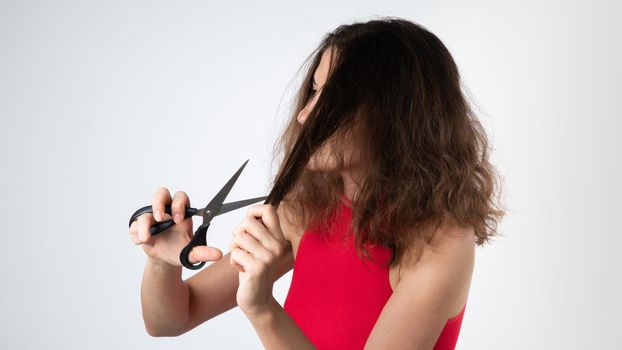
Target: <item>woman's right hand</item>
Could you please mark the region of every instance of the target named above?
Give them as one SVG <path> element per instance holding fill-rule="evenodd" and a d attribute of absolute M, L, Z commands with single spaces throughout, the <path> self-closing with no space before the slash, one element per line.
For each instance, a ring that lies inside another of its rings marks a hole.
<path fill-rule="evenodd" d="M 153 213 L 146 213 L 138 217 L 131 225 L 129 230 L 131 239 L 136 245 L 142 245 L 144 252 L 151 258 L 175 266 L 182 267 L 179 256 L 181 251 L 190 241 L 193 235 L 193 225 L 192 218 L 184 219 L 185 213 L 185 208 L 190 207 L 189 197 L 182 191 L 175 192 L 173 199 L 166 187 L 160 187 L 154 194 L 152 202 Z M 206 246 L 197 246 L 192 249 L 189 255 L 189 260 L 193 265 L 203 261 L 213 261 L 218 260 L 224 255 L 218 248 Z M 175 224 L 155 236 L 151 236 L 150 228 L 156 221 L 160 222 L 171 219 L 171 215 L 165 213 L 165 204 L 171 204 L 172 216 Z"/>

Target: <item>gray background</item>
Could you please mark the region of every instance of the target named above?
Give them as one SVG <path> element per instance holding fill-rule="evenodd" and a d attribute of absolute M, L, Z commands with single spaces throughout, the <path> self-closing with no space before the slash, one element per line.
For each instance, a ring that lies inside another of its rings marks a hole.
<path fill-rule="evenodd" d="M 262 348 L 252 326 L 237 307 L 177 338 L 152 338 L 145 332 L 140 307 L 140 286 L 146 255 L 130 241 L 127 224 L 130 213 L 148 203 L 159 185 L 188 192 L 193 206 L 204 205 L 246 158 L 251 160 L 228 198 L 235 200 L 268 194 L 271 175 L 271 147 L 286 118 L 293 92 L 302 77 L 295 73 L 305 57 L 319 44 L 320 37 L 340 24 L 391 14 L 421 23 L 442 39 L 451 51 L 494 146 L 493 160 L 504 178 L 504 200 L 509 214 L 498 228 L 506 237 L 477 250 L 476 268 L 458 345 L 458 349 L 565 349 L 610 348 L 617 346 L 621 307 L 620 246 L 620 97 L 621 93 L 620 6 L 613 1 L 468 1 L 302 2 L 108 1 L 0 1 L 0 158 L 1 164 L 0 349 L 76 348 L 119 349 Z M 247 211 L 240 210 L 214 220 L 208 241 L 226 252 L 234 228 Z M 291 278 L 291 271 L 274 285 L 275 297 L 283 303 Z M 184 279 L 195 271 L 184 270 Z"/>

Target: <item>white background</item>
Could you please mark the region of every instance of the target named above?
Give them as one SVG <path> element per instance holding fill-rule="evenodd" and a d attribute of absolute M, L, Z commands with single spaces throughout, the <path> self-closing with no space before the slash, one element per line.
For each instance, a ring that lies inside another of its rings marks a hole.
<path fill-rule="evenodd" d="M 127 224 L 131 212 L 150 203 L 154 190 L 160 186 L 188 192 L 193 206 L 204 206 L 245 159 L 251 159 L 227 200 L 267 195 L 271 175 L 271 148 L 285 120 L 293 92 L 301 77 L 296 71 L 324 34 L 343 24 L 389 14 L 420 23 L 438 36 L 451 51 L 494 147 L 493 161 L 504 178 L 504 199 L 508 214 L 498 229 L 506 236 L 477 250 L 476 268 L 457 349 L 577 349 L 617 347 L 621 307 L 620 246 L 620 142 L 621 94 L 620 6 L 613 1 L 419 1 L 308 1 L 304 2 L 108 1 L 0 1 L 0 159 L 1 163 L 0 349 L 187 349 L 199 347 L 217 349 L 262 348 L 255 331 L 239 309 L 231 310 L 177 338 L 152 338 L 145 332 L 140 307 L 140 286 L 146 255 L 130 241 Z M 243 209 L 215 219 L 210 228 L 208 242 L 226 252 L 233 228 L 246 215 Z M 275 297 L 283 303 L 291 278 L 291 271 L 274 285 Z M 184 278 L 195 272 L 184 269 Z"/>

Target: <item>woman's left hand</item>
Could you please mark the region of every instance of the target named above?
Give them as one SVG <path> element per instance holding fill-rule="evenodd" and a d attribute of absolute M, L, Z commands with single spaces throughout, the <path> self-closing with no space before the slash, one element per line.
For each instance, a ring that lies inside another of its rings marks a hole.
<path fill-rule="evenodd" d="M 239 270 L 239 285 L 236 297 L 237 303 L 241 310 L 247 315 L 260 313 L 268 307 L 272 298 L 272 290 L 279 263 L 285 255 L 288 242 L 282 231 L 277 213 L 273 205 L 268 204 L 251 206 L 248 211 L 247 216 L 233 231 L 234 238 L 229 247 L 231 252 L 230 263 Z"/>

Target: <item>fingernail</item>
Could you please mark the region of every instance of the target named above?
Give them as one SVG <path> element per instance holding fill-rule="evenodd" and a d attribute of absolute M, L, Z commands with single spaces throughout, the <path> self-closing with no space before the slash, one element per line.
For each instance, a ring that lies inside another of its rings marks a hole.
<path fill-rule="evenodd" d="M 158 211 L 157 209 L 154 216 L 157 221 L 161 221 L 161 210 L 158 209 Z"/>
<path fill-rule="evenodd" d="M 174 221 L 179 224 L 181 221 L 181 215 L 177 213 L 177 214 L 174 215 Z"/>

